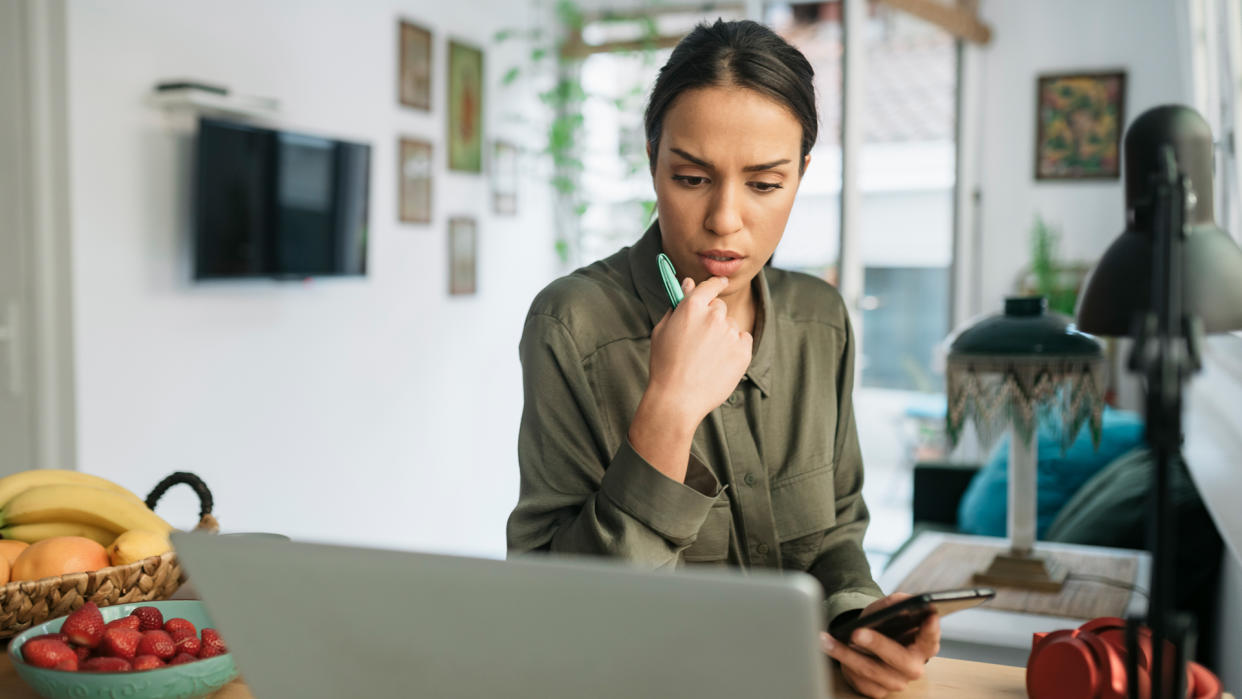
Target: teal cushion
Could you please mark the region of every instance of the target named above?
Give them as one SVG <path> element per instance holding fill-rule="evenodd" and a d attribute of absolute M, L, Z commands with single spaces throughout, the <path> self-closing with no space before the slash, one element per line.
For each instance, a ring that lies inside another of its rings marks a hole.
<path fill-rule="evenodd" d="M 1054 426 L 1040 425 L 1037 438 L 1037 537 L 1041 539 L 1064 505 L 1086 481 L 1115 459 L 1143 443 L 1143 424 L 1141 418 L 1133 413 L 1105 408 L 1099 447 L 1094 448 L 1088 428 L 1082 429 L 1069 447 L 1062 451 L 1060 438 Z M 1003 537 L 1007 532 L 1009 434 L 996 445 L 989 460 L 971 482 L 961 500 L 958 511 L 959 528 L 963 533 Z"/>

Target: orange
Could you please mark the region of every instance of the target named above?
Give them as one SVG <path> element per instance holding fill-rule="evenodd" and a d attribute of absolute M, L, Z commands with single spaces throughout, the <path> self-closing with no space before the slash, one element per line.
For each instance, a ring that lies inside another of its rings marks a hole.
<path fill-rule="evenodd" d="M 5 559 L 6 563 L 9 564 L 6 568 L 11 566 L 14 562 L 19 554 L 30 546 L 27 542 L 16 540 L 9 540 L 0 540 L 0 559 Z"/>
<path fill-rule="evenodd" d="M 106 549 L 98 543 L 84 537 L 69 536 L 48 538 L 31 545 L 19 554 L 12 566 L 11 577 L 12 581 L 25 580 L 35 580 L 72 573 L 93 571 L 110 565 Z"/>
<path fill-rule="evenodd" d="M 9 581 L 9 569 L 10 567 L 8 561 L 4 556 L 0 555 L 0 587 Z"/>

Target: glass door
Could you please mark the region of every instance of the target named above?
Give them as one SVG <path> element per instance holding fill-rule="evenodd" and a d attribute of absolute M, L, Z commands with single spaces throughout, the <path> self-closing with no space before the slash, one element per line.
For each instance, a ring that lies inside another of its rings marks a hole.
<path fill-rule="evenodd" d="M 865 496 L 873 516 L 865 544 L 874 564 L 883 561 L 910 533 L 911 466 L 916 458 L 936 457 L 943 416 L 943 380 L 933 369 L 933 349 L 949 331 L 955 185 L 957 52 L 955 39 L 941 29 L 875 0 L 841 0 L 832 2 L 769 2 L 763 6 L 761 19 L 801 49 L 815 68 L 821 115 L 820 139 L 773 264 L 815 274 L 837 285 L 849 306 L 857 339 L 857 372 L 854 403 L 866 468 Z M 847 86 L 844 78 L 848 60 L 855 83 Z"/>

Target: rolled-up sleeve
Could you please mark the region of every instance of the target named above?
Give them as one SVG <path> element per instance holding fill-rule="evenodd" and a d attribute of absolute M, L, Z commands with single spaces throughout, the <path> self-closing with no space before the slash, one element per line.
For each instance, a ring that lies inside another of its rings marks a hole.
<path fill-rule="evenodd" d="M 524 403 L 518 442 L 520 489 L 518 502 L 507 523 L 507 544 L 510 557 L 532 551 L 605 555 L 653 568 L 676 566 L 681 551 L 693 544 L 720 491 L 719 484 L 706 466 L 691 456 L 686 480 L 694 486 L 672 480 L 645 461 L 625 439 L 617 448 L 608 446 L 599 407 L 584 370 L 582 357 L 568 328 L 555 316 L 533 313 L 528 316 L 519 349 L 523 375 Z"/>
<path fill-rule="evenodd" d="M 824 538 L 819 553 L 807 571 L 819 580 L 825 591 L 825 624 L 829 623 L 841 614 L 863 608 L 884 595 L 874 580 L 861 543 L 869 521 L 869 513 L 862 497 L 863 467 L 852 403 L 854 368 L 854 336 L 847 317 L 845 321 L 846 341 L 838 363 L 837 388 L 837 419 L 834 458 L 835 524 Z"/>

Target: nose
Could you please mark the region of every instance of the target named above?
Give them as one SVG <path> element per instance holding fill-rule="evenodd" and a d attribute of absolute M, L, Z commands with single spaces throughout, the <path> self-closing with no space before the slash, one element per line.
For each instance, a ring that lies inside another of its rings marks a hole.
<path fill-rule="evenodd" d="M 719 236 L 726 236 L 742 229 L 741 198 L 735 187 L 726 184 L 717 188 L 709 204 L 704 225 L 710 231 Z"/>

